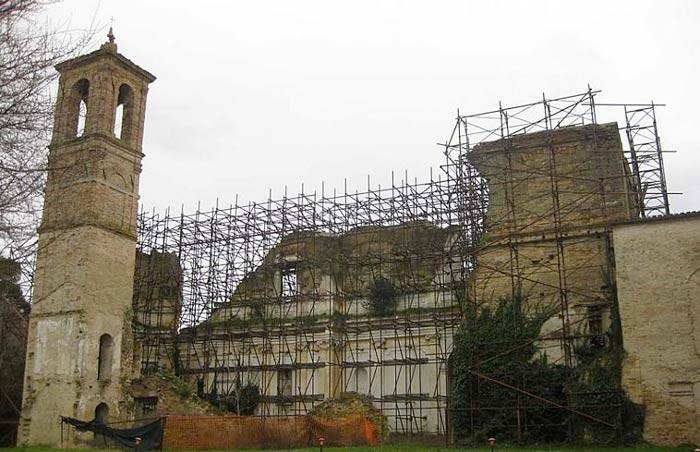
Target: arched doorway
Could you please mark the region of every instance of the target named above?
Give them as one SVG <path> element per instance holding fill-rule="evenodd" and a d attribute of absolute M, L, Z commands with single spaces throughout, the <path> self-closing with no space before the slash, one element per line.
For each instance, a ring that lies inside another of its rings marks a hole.
<path fill-rule="evenodd" d="M 109 416 L 109 408 L 106 403 L 102 402 L 103 403 L 98 404 L 95 409 L 94 418 L 96 423 L 102 424 L 106 424 Z"/>

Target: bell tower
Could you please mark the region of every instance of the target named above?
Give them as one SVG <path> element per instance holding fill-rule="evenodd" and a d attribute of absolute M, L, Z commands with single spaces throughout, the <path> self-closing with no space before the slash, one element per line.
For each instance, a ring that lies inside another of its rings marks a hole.
<path fill-rule="evenodd" d="M 147 88 L 156 77 L 119 54 L 111 28 L 106 42 L 97 51 L 63 62 L 55 67 L 60 74 L 53 133 L 49 151 L 48 171 L 42 221 L 40 226 L 32 308 L 29 326 L 22 414 L 19 435 L 20 443 L 58 445 L 61 439 L 60 416 L 89 420 L 95 417 L 106 422 L 131 416 L 125 390 L 133 376 L 131 317 L 136 241 L 136 218 Z M 93 438 L 91 433 L 72 437 L 74 444 Z"/>

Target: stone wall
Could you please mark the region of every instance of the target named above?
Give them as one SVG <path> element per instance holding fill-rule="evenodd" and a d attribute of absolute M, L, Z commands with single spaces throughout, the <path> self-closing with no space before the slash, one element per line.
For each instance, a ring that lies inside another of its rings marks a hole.
<path fill-rule="evenodd" d="M 662 219 L 616 225 L 613 232 L 617 286 L 626 355 L 623 368 L 623 387 L 633 402 L 643 405 L 645 410 L 644 438 L 651 443 L 665 445 L 700 444 L 700 214 L 667 217 Z"/>
<path fill-rule="evenodd" d="M 219 395 L 230 393 L 237 382 L 258 386 L 263 398 L 255 413 L 267 416 L 305 414 L 318 402 L 337 397 L 345 392 L 358 392 L 368 397 L 387 415 L 392 431 L 444 433 L 446 429 L 447 361 L 451 347 L 452 333 L 461 318 L 454 279 L 461 276 L 448 270 L 458 257 L 451 247 L 455 230 L 435 226 L 426 221 L 414 221 L 399 225 L 354 228 L 342 234 L 296 233 L 283 238 L 265 254 L 261 264 L 243 278 L 228 301 L 217 306 L 210 318 L 180 335 L 180 356 L 183 370 L 192 381 L 203 380 L 205 391 L 210 393 L 215 386 Z M 388 279 L 395 290 L 388 312 L 376 312 L 368 306 L 373 283 L 380 278 Z M 291 272 L 296 276 L 288 280 L 284 275 Z"/>
<path fill-rule="evenodd" d="M 540 236 L 557 228 L 563 232 L 582 229 L 588 230 L 607 225 L 612 221 L 627 220 L 635 209 L 630 187 L 629 169 L 624 156 L 617 123 L 610 123 L 565 128 L 513 136 L 509 138 L 477 145 L 469 158 L 481 175 L 488 180 L 489 202 L 485 227 L 490 241 L 513 236 Z"/>
<path fill-rule="evenodd" d="M 128 382 L 132 375 L 129 337 L 124 337 L 124 321 L 130 317 L 129 304 L 110 303 L 110 300 L 131 300 L 134 259 L 133 243 L 131 239 L 97 228 L 87 226 L 58 232 L 40 234 L 32 311 L 29 326 L 23 409 L 20 427 L 22 442 L 30 444 L 57 444 L 60 439 L 60 415 L 91 420 L 99 403 L 107 403 L 111 419 L 128 415 L 129 402 L 123 397 L 121 376 Z M 104 334 L 109 334 L 113 342 L 113 359 L 108 373 L 98 378 L 100 338 Z"/>
<path fill-rule="evenodd" d="M 265 330 L 222 330 L 212 335 L 220 337 L 229 336 L 227 341 L 207 341 L 204 337 L 195 343 L 180 342 L 180 354 L 184 372 L 192 384 L 202 378 L 205 393 L 211 393 L 215 385 L 219 395 L 228 394 L 238 381 L 244 386 L 250 384 L 257 386 L 263 397 L 256 410 L 256 415 L 271 416 L 307 414 L 318 402 L 338 397 L 345 392 L 357 393 L 370 398 L 387 417 L 389 429 L 404 433 L 446 433 L 447 350 L 451 350 L 453 330 L 459 322 L 460 314 L 456 311 L 442 314 L 439 320 L 430 315 L 377 319 L 370 325 L 367 319 L 349 320 L 343 327 L 317 323 L 295 333 L 272 328 Z M 286 394 L 283 390 L 280 378 L 287 374 L 290 383 Z"/>

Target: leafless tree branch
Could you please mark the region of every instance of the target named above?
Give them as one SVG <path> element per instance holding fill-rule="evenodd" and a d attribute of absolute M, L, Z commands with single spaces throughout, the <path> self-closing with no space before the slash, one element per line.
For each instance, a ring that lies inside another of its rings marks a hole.
<path fill-rule="evenodd" d="M 67 26 L 57 27 L 42 23 L 38 15 L 44 7 L 56 0 L 0 0 L 0 255 L 21 261 L 25 273 L 32 268 L 31 261 L 36 245 L 35 235 L 40 218 L 47 167 L 47 150 L 53 117 L 54 101 L 52 94 L 57 76 L 53 66 L 78 54 L 94 36 L 94 26 L 87 31 L 72 32 Z"/>

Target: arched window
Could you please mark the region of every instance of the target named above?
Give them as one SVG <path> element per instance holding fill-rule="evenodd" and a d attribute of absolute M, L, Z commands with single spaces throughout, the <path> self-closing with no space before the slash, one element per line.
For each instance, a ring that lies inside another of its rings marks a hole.
<path fill-rule="evenodd" d="M 71 88 L 68 99 L 66 115 L 68 119 L 67 130 L 67 138 L 81 137 L 84 134 L 89 104 L 89 81 L 86 79 L 81 79 L 74 84 Z"/>
<path fill-rule="evenodd" d="M 115 108 L 115 116 L 113 133 L 116 137 L 126 141 L 130 140 L 132 136 L 133 102 L 133 91 L 130 86 L 126 84 L 122 84 L 119 89 L 117 104 Z"/>
<path fill-rule="evenodd" d="M 296 295 L 298 295 L 298 276 L 296 267 L 289 265 L 284 268 L 281 272 L 281 281 L 280 293 L 282 297 L 285 302 L 291 302 Z"/>
<path fill-rule="evenodd" d="M 109 380 L 111 377 L 113 354 L 113 338 L 108 334 L 103 334 L 100 338 L 99 344 L 98 367 L 98 380 L 103 381 Z"/>
<path fill-rule="evenodd" d="M 96 423 L 101 424 L 106 424 L 108 419 L 109 413 L 109 408 L 106 403 L 102 402 L 102 403 L 98 404 L 95 410 L 95 419 Z"/>

